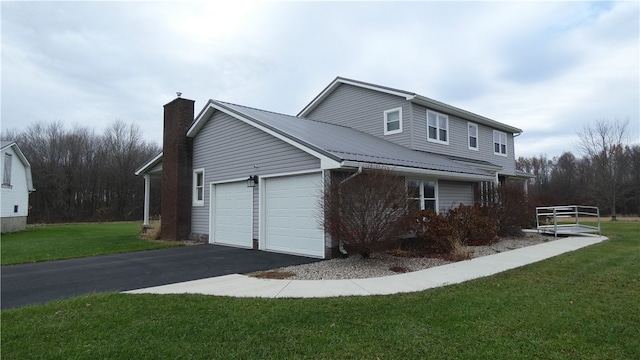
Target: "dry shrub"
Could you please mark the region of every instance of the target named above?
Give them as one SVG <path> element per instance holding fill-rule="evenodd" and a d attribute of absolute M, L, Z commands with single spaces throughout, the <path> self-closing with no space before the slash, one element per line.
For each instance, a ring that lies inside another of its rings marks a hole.
<path fill-rule="evenodd" d="M 497 235 L 497 226 L 495 220 L 483 214 L 479 207 L 462 205 L 457 208 L 451 210 L 446 214 L 439 214 L 430 209 L 418 212 L 409 220 L 409 231 L 415 234 L 415 239 L 407 242 L 408 247 L 415 253 L 423 255 L 429 253 L 444 253 L 450 255 L 451 259 L 456 261 L 470 259 L 470 254 L 466 249 L 466 245 L 486 245 L 494 243 L 498 240 Z"/>
<path fill-rule="evenodd" d="M 416 212 L 409 222 L 409 231 L 415 234 L 415 240 L 407 242 L 412 251 L 424 254 L 424 253 L 439 252 L 450 253 L 454 246 L 456 241 L 458 241 L 455 230 L 447 219 L 445 215 L 439 214 L 430 209 Z"/>
<path fill-rule="evenodd" d="M 349 253 L 358 253 L 364 258 L 368 258 L 371 253 L 383 249 L 387 243 L 401 234 L 403 230 L 399 220 L 406 216 L 406 187 L 404 178 L 384 169 L 368 169 L 361 173 L 352 175 L 347 174 L 342 178 L 333 178 L 325 184 L 322 206 L 324 215 L 322 225 L 326 232 L 330 234 L 332 238 L 338 239 Z"/>
<path fill-rule="evenodd" d="M 161 225 L 160 221 L 153 221 L 149 225 L 143 226 L 141 233 L 141 237 L 147 240 L 160 240 L 161 238 Z"/>
<path fill-rule="evenodd" d="M 481 207 L 483 214 L 497 221 L 497 227 L 498 235 L 503 236 L 525 236 L 521 229 L 530 226 L 535 219 L 535 209 L 530 206 L 529 199 L 523 188 L 518 184 L 505 183 L 495 189 L 490 202 Z"/>
<path fill-rule="evenodd" d="M 461 245 L 468 245 L 475 246 L 490 245 L 498 241 L 497 225 L 495 220 L 483 214 L 479 206 L 474 206 L 460 205 L 459 207 L 449 210 L 446 216 L 452 227 L 456 237 L 459 238 Z"/>

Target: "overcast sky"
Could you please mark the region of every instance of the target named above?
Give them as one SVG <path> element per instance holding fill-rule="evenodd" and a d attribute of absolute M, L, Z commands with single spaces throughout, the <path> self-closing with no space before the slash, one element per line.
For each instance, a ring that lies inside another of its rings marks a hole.
<path fill-rule="evenodd" d="M 596 119 L 629 118 L 637 143 L 640 124 L 640 10 L 638 2 L 302 2 L 233 2 L 1 2 L 1 128 L 22 130 L 31 123 L 61 120 L 67 124 L 91 125 L 99 132 L 116 119 L 139 125 L 148 141 L 162 143 L 162 106 L 175 98 L 176 91 L 195 101 L 196 115 L 210 98 L 295 115 L 337 76 L 345 77 L 414 92 L 523 129 L 524 133 L 516 139 L 516 157 L 545 154 L 551 157 L 576 149 L 576 130 Z"/>

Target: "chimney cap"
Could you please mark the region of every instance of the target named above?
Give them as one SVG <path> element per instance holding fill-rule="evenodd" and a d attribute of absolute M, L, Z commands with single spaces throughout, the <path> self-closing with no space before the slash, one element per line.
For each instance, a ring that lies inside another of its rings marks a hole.
<path fill-rule="evenodd" d="M 180 98 L 182 94 L 182 92 L 176 92 L 177 97 Z"/>

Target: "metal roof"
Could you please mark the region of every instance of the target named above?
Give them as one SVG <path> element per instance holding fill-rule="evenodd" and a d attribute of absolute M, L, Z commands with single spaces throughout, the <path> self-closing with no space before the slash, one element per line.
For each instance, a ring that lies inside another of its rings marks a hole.
<path fill-rule="evenodd" d="M 455 162 L 442 155 L 413 150 L 363 132 L 348 127 L 321 122 L 301 117 L 286 115 L 219 101 L 210 100 L 210 105 L 219 107 L 278 133 L 292 140 L 333 159 L 343 162 L 351 162 L 396 167 L 430 170 L 441 172 L 464 174 L 481 177 L 494 177 L 490 173 Z M 209 120 L 201 118 L 200 122 Z"/>

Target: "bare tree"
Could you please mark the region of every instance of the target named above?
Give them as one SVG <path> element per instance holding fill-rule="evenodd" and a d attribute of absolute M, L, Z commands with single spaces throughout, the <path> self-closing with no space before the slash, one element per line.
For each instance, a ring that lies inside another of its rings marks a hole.
<path fill-rule="evenodd" d="M 358 253 L 366 258 L 375 250 L 376 246 L 394 238 L 402 231 L 400 219 L 407 214 L 407 198 L 405 181 L 403 177 L 395 175 L 390 171 L 382 169 L 374 169 L 354 174 L 341 176 L 335 175 L 325 185 L 322 207 L 324 209 L 323 224 L 324 229 L 334 238 L 346 244 L 347 249 Z"/>
<path fill-rule="evenodd" d="M 70 130 L 66 128 L 62 122 L 37 123 L 20 132 L 13 130 L 3 131 L 2 139 L 16 140 L 31 164 L 34 185 L 37 190 L 30 197 L 29 222 L 54 222 L 104 220 L 120 220 L 139 219 L 142 215 L 143 192 L 142 179 L 134 175 L 135 168 L 161 150 L 157 145 L 144 142 L 139 127 L 115 120 L 105 131 L 103 135 L 97 135 L 93 129 L 77 125 Z"/>
<path fill-rule="evenodd" d="M 602 119 L 586 125 L 577 132 L 579 139 L 578 146 L 583 155 L 591 160 L 593 175 L 590 190 L 598 201 L 602 204 L 609 207 L 612 221 L 617 220 L 616 206 L 618 201 L 624 194 L 624 173 L 627 160 L 624 153 L 625 146 L 630 142 L 628 133 L 629 119 L 623 120 L 616 119 L 612 121 Z"/>

